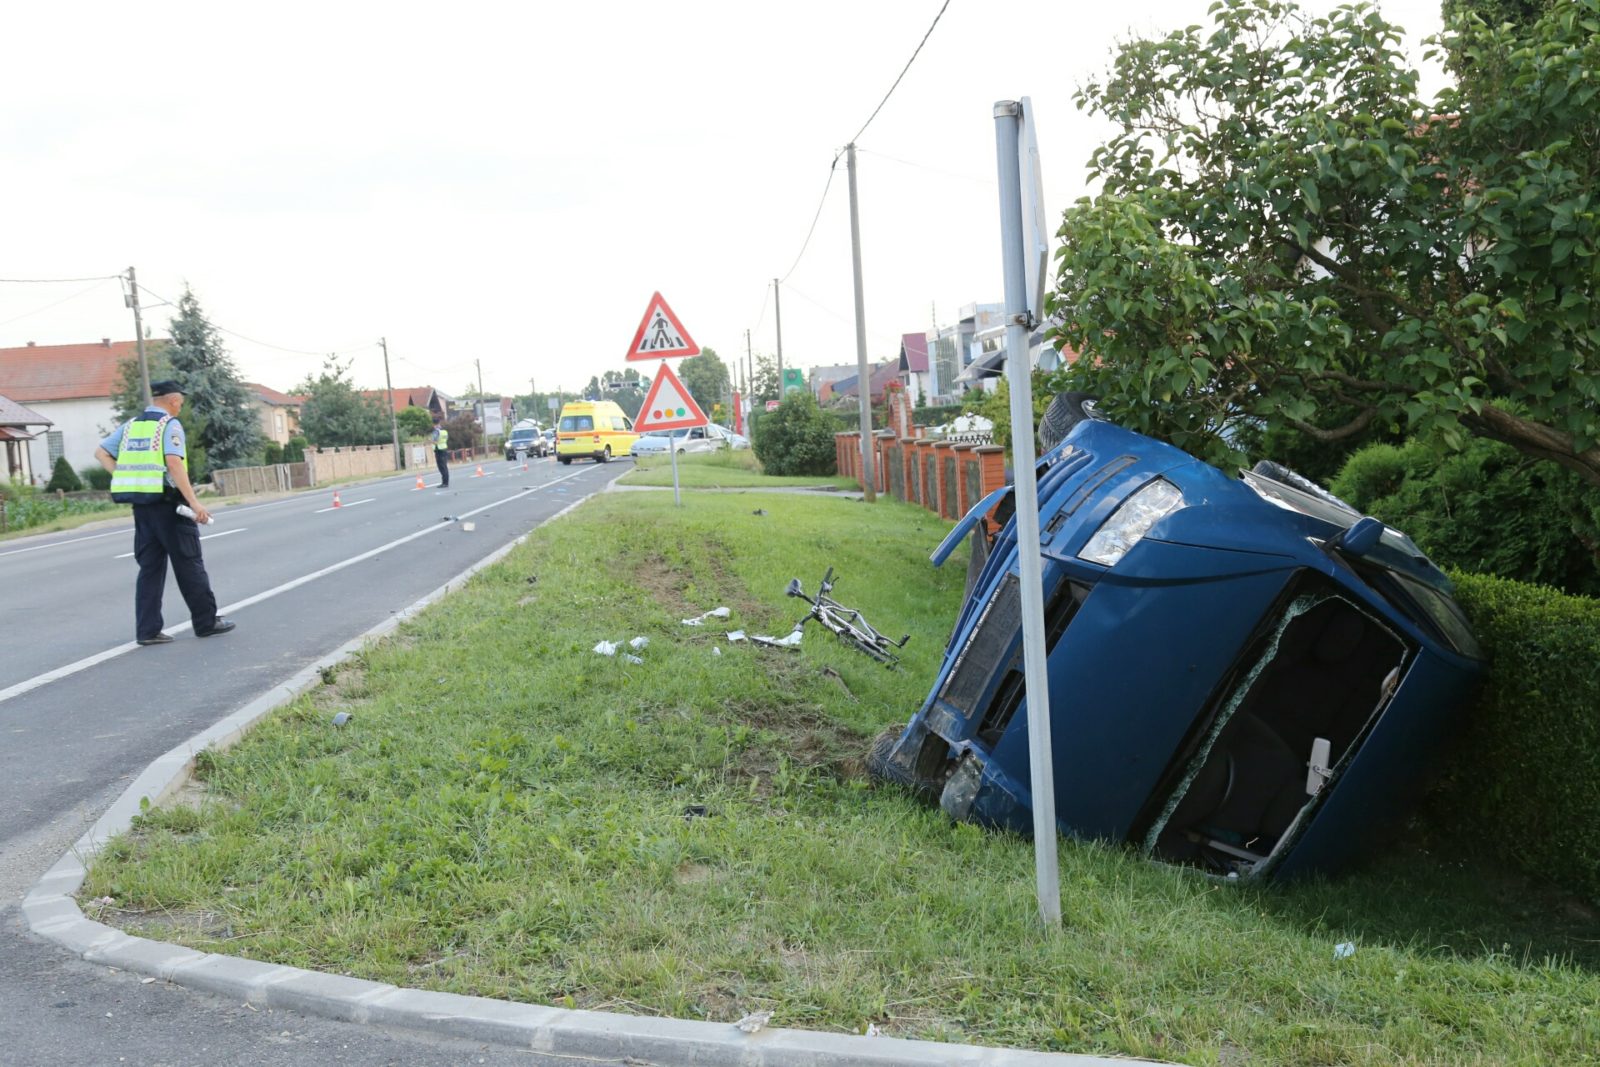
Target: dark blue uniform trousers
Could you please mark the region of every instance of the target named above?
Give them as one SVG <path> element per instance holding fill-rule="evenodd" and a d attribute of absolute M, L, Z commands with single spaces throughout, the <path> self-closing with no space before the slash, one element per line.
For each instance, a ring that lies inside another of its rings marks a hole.
<path fill-rule="evenodd" d="M 134 556 L 139 568 L 136 586 L 136 637 L 141 640 L 151 639 L 163 629 L 162 602 L 169 558 L 181 593 L 189 609 L 195 633 L 204 635 L 215 626 L 217 615 L 216 602 L 202 559 L 197 523 L 176 514 L 176 503 L 164 501 L 134 505 L 135 541 Z"/>
<path fill-rule="evenodd" d="M 441 486 L 448 486 L 449 480 L 449 454 L 447 450 L 435 450 L 436 462 L 441 479 Z"/>

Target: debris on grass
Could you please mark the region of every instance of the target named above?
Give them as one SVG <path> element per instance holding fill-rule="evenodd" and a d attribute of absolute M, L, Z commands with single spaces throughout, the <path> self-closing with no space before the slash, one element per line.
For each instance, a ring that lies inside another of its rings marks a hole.
<path fill-rule="evenodd" d="M 728 618 L 731 613 L 729 607 L 721 606 L 693 618 L 681 620 L 681 624 L 687 626 L 699 626 L 704 625 L 705 620 L 712 618 Z"/>
<path fill-rule="evenodd" d="M 774 1012 L 770 1010 L 749 1013 L 738 1021 L 736 1025 L 742 1032 L 752 1034 L 758 1032 L 766 1026 Z"/>

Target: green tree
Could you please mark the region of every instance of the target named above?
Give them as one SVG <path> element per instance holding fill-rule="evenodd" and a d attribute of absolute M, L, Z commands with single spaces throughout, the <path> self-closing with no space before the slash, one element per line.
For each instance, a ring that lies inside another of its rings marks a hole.
<path fill-rule="evenodd" d="M 1404 531 L 1439 565 L 1537 584 L 1552 585 L 1574 595 L 1600 596 L 1600 495 L 1586 489 L 1576 473 L 1538 461 L 1497 442 L 1477 438 L 1459 452 L 1448 453 L 1417 439 L 1398 446 L 1378 443 L 1354 454 L 1329 487 L 1354 507 Z"/>
<path fill-rule="evenodd" d="M 728 369 L 713 348 L 705 347 L 698 355 L 684 359 L 680 364 L 678 376 L 699 407 L 709 415 L 713 407 L 727 395 L 730 387 L 730 375 Z"/>
<path fill-rule="evenodd" d="M 169 323 L 171 337 L 165 351 L 173 377 L 183 386 L 187 406 L 198 419 L 198 425 L 183 422 L 191 443 L 199 441 L 210 468 L 218 469 L 254 463 L 259 456 L 261 441 L 258 414 L 232 360 L 224 348 L 217 330 L 207 319 L 191 288 L 186 287 L 178 303 L 178 313 Z M 191 470 L 196 469 L 191 456 Z"/>
<path fill-rule="evenodd" d="M 390 419 L 381 402 L 357 391 L 348 376 L 350 362 L 342 363 L 331 356 L 315 378 L 308 376 L 295 390 L 307 397 L 300 411 L 301 434 L 320 447 L 360 445 L 385 443 L 392 439 Z"/>
<path fill-rule="evenodd" d="M 775 355 L 756 355 L 754 361 L 753 378 L 751 384 L 752 403 L 763 404 L 768 400 L 775 400 L 779 398 L 779 382 Z"/>
<path fill-rule="evenodd" d="M 65 456 L 59 456 L 52 469 L 52 476 L 44 488 L 49 492 L 61 491 L 70 492 L 82 491 L 83 486 L 78 476 Z"/>
<path fill-rule="evenodd" d="M 144 389 L 137 356 L 118 361 L 111 399 L 118 425 L 131 420 L 146 410 Z M 172 368 L 166 353 L 166 342 L 161 340 L 147 340 L 145 344 L 146 360 L 151 381 L 173 378 Z M 105 427 L 107 434 L 112 427 Z"/>
<path fill-rule="evenodd" d="M 416 405 L 410 405 L 397 413 L 396 417 L 402 439 L 426 436 L 432 429 L 431 415 L 428 410 Z"/>
<path fill-rule="evenodd" d="M 774 411 L 765 413 L 752 426 L 752 447 L 765 473 L 773 475 L 833 475 L 837 470 L 834 435 L 839 425 L 832 415 L 821 410 L 810 392 L 795 392 Z"/>
<path fill-rule="evenodd" d="M 1599 178 L 1600 0 L 1569 0 L 1525 29 L 1457 17 L 1447 24 L 1446 47 L 1473 69 L 1473 76 L 1425 106 L 1399 51 L 1399 33 L 1367 6 L 1345 7 L 1313 20 L 1277 0 L 1241 0 L 1212 6 L 1212 24 L 1122 46 L 1108 75 L 1080 90 L 1078 104 L 1121 128 L 1090 160 L 1102 191 L 1065 212 L 1058 284 L 1048 308 L 1062 323 L 1051 335 L 1080 354 L 1068 377 L 1122 421 L 1224 465 L 1240 460 L 1237 432 L 1253 425 L 1287 425 L 1331 448 L 1346 448 L 1373 431 L 1431 436 L 1459 449 L 1471 435 L 1498 440 L 1535 459 L 1555 461 L 1600 486 L 1600 308 L 1594 297 L 1600 265 L 1600 217 L 1590 201 Z"/>

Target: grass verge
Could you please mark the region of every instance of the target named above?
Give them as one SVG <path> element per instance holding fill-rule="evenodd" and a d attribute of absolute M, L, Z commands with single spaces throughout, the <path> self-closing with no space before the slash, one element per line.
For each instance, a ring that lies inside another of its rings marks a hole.
<path fill-rule="evenodd" d="M 869 1022 L 891 1035 L 1219 1064 L 1572 1063 L 1594 1060 L 1600 1047 L 1600 993 L 1592 918 L 1420 847 L 1338 882 L 1258 889 L 1225 886 L 1100 845 L 1062 842 L 1063 929 L 1048 934 L 1035 923 L 1030 842 L 955 823 L 896 789 L 869 783 L 859 762 L 871 733 L 914 712 L 931 681 L 961 593 L 961 559 L 932 571 L 925 558 L 944 526 L 919 508 L 825 496 L 689 494 L 682 509 L 658 494 L 606 494 L 556 523 L 265 723 L 233 750 L 203 755 L 190 802 L 149 813 L 95 862 L 82 896 L 114 898 L 106 921 L 196 947 L 424 988 L 589 1008 L 725 1021 L 772 1008 L 774 1025 L 860 1032 Z M 812 587 L 827 565 L 837 568 L 836 595 L 888 633 L 912 632 L 901 670 L 890 673 L 813 630 L 797 652 L 727 643 L 720 626 L 683 627 L 679 620 L 727 604 L 732 627 L 781 635 L 801 613 L 781 592 L 790 575 Z M 592 653 L 596 641 L 648 636 L 638 665 Z M 1349 940 L 1358 951 L 1336 960 L 1333 946 Z"/>
<path fill-rule="evenodd" d="M 679 485 L 684 488 L 828 487 L 842 489 L 859 489 L 859 484 L 853 479 L 830 476 L 771 476 L 763 474 L 753 452 L 746 450 L 730 450 L 711 453 L 696 453 L 679 456 Z M 673 482 L 671 456 L 647 456 L 635 460 L 635 468 L 620 480 L 621 484 L 635 486 L 671 486 Z"/>

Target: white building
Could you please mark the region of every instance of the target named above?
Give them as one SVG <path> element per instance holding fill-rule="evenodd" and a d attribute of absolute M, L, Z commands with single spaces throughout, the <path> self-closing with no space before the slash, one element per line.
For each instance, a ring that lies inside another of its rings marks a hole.
<path fill-rule="evenodd" d="M 35 346 L 32 342 L 20 348 L 0 348 L 0 392 L 48 420 L 51 425 L 25 444 L 29 450 L 28 467 L 36 485 L 47 481 L 57 458 L 64 455 L 75 471 L 95 464 L 94 452 L 103 436 L 115 428 L 117 421 L 111 398 L 121 360 L 136 358 L 136 342 L 103 339 L 97 344 Z"/>

